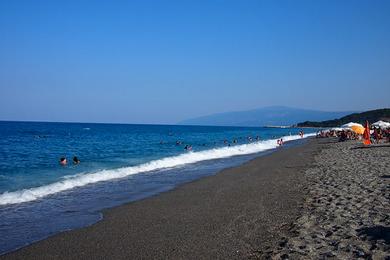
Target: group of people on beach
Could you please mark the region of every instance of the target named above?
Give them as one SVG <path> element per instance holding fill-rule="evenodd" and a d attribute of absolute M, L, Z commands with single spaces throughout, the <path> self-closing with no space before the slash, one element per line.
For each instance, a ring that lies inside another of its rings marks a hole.
<path fill-rule="evenodd" d="M 383 140 L 389 142 L 390 142 L 390 128 L 386 129 L 376 128 L 374 128 L 373 136 L 373 140 L 377 143 L 381 142 L 381 140 Z"/>
<path fill-rule="evenodd" d="M 329 130 L 322 130 L 318 132 L 317 133 L 316 137 L 318 138 L 337 137 L 339 142 L 343 142 L 349 140 L 360 140 L 362 139 L 362 135 L 358 134 L 351 130 L 347 129 L 337 130 L 331 129 Z M 386 129 L 377 128 L 373 128 L 370 132 L 370 138 L 372 142 L 373 143 L 390 142 L 390 128 Z"/>
<path fill-rule="evenodd" d="M 61 164 L 59 165 L 65 166 L 67 165 L 67 161 L 66 157 L 61 157 L 59 163 Z M 73 164 L 76 165 L 80 163 L 80 159 L 79 161 L 78 157 L 74 156 L 72 162 L 73 160 Z"/>

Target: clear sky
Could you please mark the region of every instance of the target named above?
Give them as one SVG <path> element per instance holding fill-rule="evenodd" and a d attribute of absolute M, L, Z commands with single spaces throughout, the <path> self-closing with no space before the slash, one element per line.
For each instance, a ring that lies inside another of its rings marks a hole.
<path fill-rule="evenodd" d="M 195 0 L 85 1 L 81 0 L 45 1 L 0 0 L 0 120 L 13 120 L 145 123 L 174 123 L 183 119 L 219 112 L 249 109 L 273 105 L 281 105 L 330 111 L 345 110 L 362 110 L 374 108 L 390 107 L 390 1 L 327 0 L 305 1 Z"/>

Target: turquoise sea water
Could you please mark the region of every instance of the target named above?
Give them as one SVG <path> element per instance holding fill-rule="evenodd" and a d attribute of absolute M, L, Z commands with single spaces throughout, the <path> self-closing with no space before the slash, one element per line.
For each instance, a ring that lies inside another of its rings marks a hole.
<path fill-rule="evenodd" d="M 105 124 L 9 122 L 0 122 L 0 253 L 4 253 L 61 231 L 92 224 L 101 218 L 100 210 L 150 196 L 159 192 L 166 191 L 182 183 L 215 173 L 221 169 L 239 164 L 263 153 L 271 151 L 277 147 L 276 139 L 284 136 L 284 140 L 299 140 L 298 129 L 184 126 Z M 67 157 L 68 165 L 62 167 L 59 163 L 59 157 Z M 72 156 L 77 156 L 81 162 L 78 166 L 72 164 Z M 188 144 L 193 149 L 189 152 L 183 148 Z M 305 129 L 305 133 L 313 133 L 315 129 Z"/>

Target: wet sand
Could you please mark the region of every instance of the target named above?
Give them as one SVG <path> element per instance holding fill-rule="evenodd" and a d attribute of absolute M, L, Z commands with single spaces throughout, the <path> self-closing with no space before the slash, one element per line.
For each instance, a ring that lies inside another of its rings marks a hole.
<path fill-rule="evenodd" d="M 283 148 L 276 152 L 253 160 L 238 167 L 224 170 L 214 176 L 207 177 L 181 186 L 171 191 L 146 199 L 104 211 L 104 219 L 92 226 L 59 234 L 16 251 L 0 257 L 2 259 L 148 259 L 152 258 L 167 259 L 223 259 L 262 258 L 278 255 L 277 249 L 283 248 L 279 244 L 290 231 L 292 223 L 301 216 L 302 205 L 307 194 L 306 172 L 312 165 L 315 156 L 322 149 L 317 140 L 310 140 L 307 144 L 288 148 Z"/>

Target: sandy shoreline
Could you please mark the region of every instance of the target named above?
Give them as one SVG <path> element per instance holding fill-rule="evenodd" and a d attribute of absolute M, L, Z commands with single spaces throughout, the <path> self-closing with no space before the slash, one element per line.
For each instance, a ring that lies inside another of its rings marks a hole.
<path fill-rule="evenodd" d="M 389 248 L 390 210 L 389 202 L 390 172 L 390 144 L 360 150 L 360 142 L 335 143 L 332 139 L 312 140 L 303 145 L 284 149 L 255 159 L 238 167 L 224 170 L 218 174 L 189 183 L 162 194 L 105 211 L 103 221 L 89 227 L 62 233 L 1 257 L 1 259 L 147 259 L 152 258 L 179 259 L 269 259 L 322 259 L 326 258 L 347 259 L 363 258 L 384 259 L 390 258 Z"/>
<path fill-rule="evenodd" d="M 313 159 L 317 146 L 311 143 L 281 150 L 258 158 L 239 167 L 224 170 L 217 175 L 208 177 L 186 184 L 168 192 L 150 198 L 111 209 L 104 212 L 104 220 L 92 226 L 59 234 L 1 257 L 5 259 L 36 259 L 117 258 L 222 258 L 243 258 L 259 255 L 259 245 L 270 248 L 280 240 L 281 229 L 287 229 L 286 225 L 300 215 L 298 206 L 303 200 L 302 184 L 303 178 L 303 170 Z"/>

